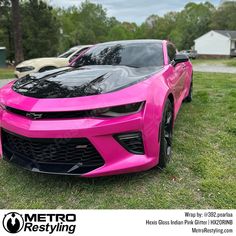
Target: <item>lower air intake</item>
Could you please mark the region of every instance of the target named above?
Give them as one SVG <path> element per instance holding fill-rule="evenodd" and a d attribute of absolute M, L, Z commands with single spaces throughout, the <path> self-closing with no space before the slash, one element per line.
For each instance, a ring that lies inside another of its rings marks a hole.
<path fill-rule="evenodd" d="M 132 133 L 127 133 L 115 135 L 114 137 L 125 149 L 131 153 L 135 154 L 142 155 L 146 152 L 144 152 L 144 147 L 143 143 L 142 134 L 141 132 L 136 132 Z"/>
<path fill-rule="evenodd" d="M 4 159 L 8 161 L 13 162 L 26 168 L 34 171 L 43 172 L 55 173 L 74 174 L 83 174 L 93 170 L 100 167 L 104 165 L 104 161 L 98 152 L 88 139 L 84 138 L 56 139 L 41 139 L 29 138 L 17 135 L 9 132 L 5 130 L 2 130 L 2 142 Z"/>

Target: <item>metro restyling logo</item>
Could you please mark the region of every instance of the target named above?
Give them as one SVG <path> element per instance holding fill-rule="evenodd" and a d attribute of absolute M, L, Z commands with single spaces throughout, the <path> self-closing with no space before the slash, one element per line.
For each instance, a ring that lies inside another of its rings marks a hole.
<path fill-rule="evenodd" d="M 13 234 L 17 233 L 21 231 L 28 232 L 46 232 L 50 234 L 52 234 L 58 232 L 64 232 L 69 234 L 73 234 L 75 233 L 76 225 L 76 215 L 74 214 L 23 214 L 21 215 L 15 212 L 10 212 L 4 216 L 3 222 L 3 226 L 6 231 Z"/>
<path fill-rule="evenodd" d="M 5 230 L 9 233 L 17 233 L 21 231 L 24 225 L 24 221 L 21 215 L 15 212 L 11 212 L 6 215 L 5 216 L 3 220 L 3 226 Z"/>

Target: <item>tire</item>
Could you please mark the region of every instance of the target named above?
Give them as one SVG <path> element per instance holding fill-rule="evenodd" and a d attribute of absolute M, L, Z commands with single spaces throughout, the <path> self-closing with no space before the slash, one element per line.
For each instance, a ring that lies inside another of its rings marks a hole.
<path fill-rule="evenodd" d="M 191 82 L 188 95 L 187 96 L 185 99 L 185 102 L 189 102 L 187 103 L 192 102 L 193 98 L 193 94 L 192 96 L 193 92 L 193 79 L 191 79 Z"/>
<path fill-rule="evenodd" d="M 41 68 L 39 71 L 40 73 L 43 72 L 50 70 L 56 69 L 56 67 L 52 66 L 48 66 Z"/>
<path fill-rule="evenodd" d="M 172 149 L 172 144 L 173 124 L 173 106 L 170 101 L 169 99 L 168 99 L 165 105 L 162 120 L 160 131 L 160 149 L 159 162 L 158 167 L 162 169 L 165 168 L 171 159 L 172 152 L 171 147 Z"/>

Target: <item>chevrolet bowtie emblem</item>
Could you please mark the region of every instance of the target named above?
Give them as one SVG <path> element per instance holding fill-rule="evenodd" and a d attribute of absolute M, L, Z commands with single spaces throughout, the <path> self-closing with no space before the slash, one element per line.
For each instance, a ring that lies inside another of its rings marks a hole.
<path fill-rule="evenodd" d="M 37 120 L 35 119 L 41 119 L 43 115 L 44 114 L 36 113 L 26 113 L 26 116 L 29 118 Z"/>

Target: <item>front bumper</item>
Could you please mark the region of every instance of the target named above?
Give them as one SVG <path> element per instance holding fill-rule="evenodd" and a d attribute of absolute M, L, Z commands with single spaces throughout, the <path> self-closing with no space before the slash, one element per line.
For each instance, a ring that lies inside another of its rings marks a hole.
<path fill-rule="evenodd" d="M 159 148 L 158 139 L 158 125 L 152 123 L 145 118 L 144 111 L 128 116 L 116 118 L 93 118 L 54 120 L 33 120 L 5 111 L 1 111 L 1 143 L 1 151 L 3 158 L 9 162 L 35 172 L 40 172 L 54 174 L 77 175 L 85 177 L 93 177 L 128 173 L 142 171 L 152 168 L 158 163 Z M 54 140 L 58 139 L 68 140 L 85 139 L 89 141 L 103 160 L 96 166 L 83 168 L 79 163 L 63 163 L 65 164 L 51 163 L 46 165 L 38 160 L 29 160 L 22 155 L 15 154 L 8 150 L 8 152 L 2 148 L 4 144 L 3 132 L 8 132 L 14 135 L 27 139 Z M 117 134 L 139 132 L 141 132 L 145 153 L 143 154 L 135 154 L 130 152 L 119 143 L 115 137 Z"/>

